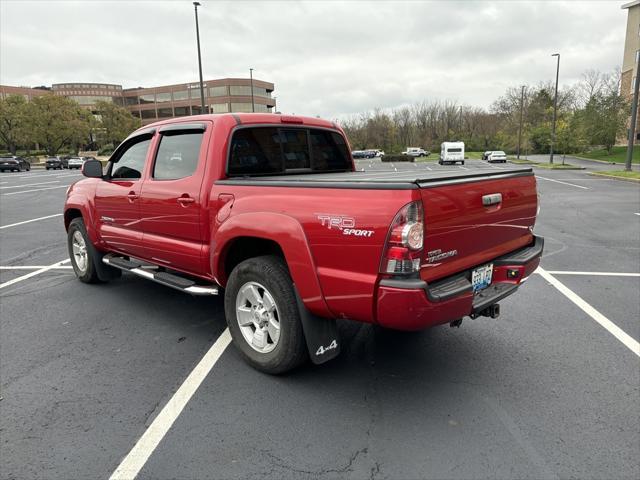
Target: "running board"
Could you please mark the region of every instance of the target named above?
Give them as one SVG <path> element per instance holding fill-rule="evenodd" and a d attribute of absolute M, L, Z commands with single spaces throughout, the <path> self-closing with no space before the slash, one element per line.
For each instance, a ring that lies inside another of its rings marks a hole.
<path fill-rule="evenodd" d="M 190 279 L 174 274 L 163 271 L 157 271 L 159 266 L 143 264 L 134 260 L 131 260 L 111 254 L 107 254 L 102 258 L 102 262 L 109 266 L 114 267 L 127 272 L 130 272 L 144 278 L 192 295 L 205 296 L 218 295 L 218 286 L 200 285 Z"/>

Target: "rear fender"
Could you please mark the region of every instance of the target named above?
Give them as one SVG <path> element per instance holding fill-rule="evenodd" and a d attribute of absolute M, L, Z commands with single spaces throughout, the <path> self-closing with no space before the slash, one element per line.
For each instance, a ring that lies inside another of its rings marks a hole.
<path fill-rule="evenodd" d="M 282 214 L 260 212 L 262 213 L 245 213 L 236 215 L 229 218 L 220 226 L 214 235 L 211 247 L 211 268 L 215 278 L 220 285 L 225 286 L 227 279 L 224 266 L 226 252 L 233 240 L 239 237 L 255 237 L 273 241 L 279 245 L 283 252 L 291 277 L 306 308 L 318 316 L 328 317 L 332 316 L 325 302 L 317 275 L 315 263 L 303 229 L 299 222 L 293 218 Z"/>

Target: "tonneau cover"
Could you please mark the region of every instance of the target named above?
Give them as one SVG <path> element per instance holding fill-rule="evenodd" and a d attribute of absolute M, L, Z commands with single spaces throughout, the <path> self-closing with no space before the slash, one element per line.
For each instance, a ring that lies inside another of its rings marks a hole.
<path fill-rule="evenodd" d="M 447 170 L 441 169 L 415 171 L 411 170 L 393 171 L 360 171 L 350 172 L 293 174 L 287 175 L 237 177 L 221 180 L 215 183 L 221 184 L 236 185 L 292 187 L 337 188 L 403 189 L 426 188 L 449 184 L 455 184 L 494 179 L 533 175 L 531 167 L 505 169 L 483 168 Z"/>

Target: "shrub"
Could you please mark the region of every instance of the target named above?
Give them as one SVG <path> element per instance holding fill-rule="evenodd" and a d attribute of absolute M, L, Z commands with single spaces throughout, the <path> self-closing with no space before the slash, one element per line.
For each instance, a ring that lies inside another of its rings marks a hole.
<path fill-rule="evenodd" d="M 382 162 L 415 162 L 415 157 L 407 155 L 386 155 L 382 157 Z"/>
<path fill-rule="evenodd" d="M 97 154 L 99 155 L 97 156 L 109 156 L 113 153 L 114 149 L 113 145 L 106 145 L 100 149 Z"/>

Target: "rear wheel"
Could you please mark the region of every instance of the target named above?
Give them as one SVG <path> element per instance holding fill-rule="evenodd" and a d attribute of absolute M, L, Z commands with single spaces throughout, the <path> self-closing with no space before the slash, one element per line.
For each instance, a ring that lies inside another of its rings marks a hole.
<path fill-rule="evenodd" d="M 277 256 L 262 256 L 246 260 L 238 265 L 231 273 L 225 292 L 225 313 L 230 332 L 236 346 L 246 361 L 255 368 L 268 374 L 278 374 L 286 372 L 300 365 L 307 357 L 307 350 L 292 281 L 284 261 Z"/>
<path fill-rule="evenodd" d="M 94 249 L 90 248 L 90 241 L 82 218 L 76 218 L 71 221 L 68 230 L 68 249 L 71 262 L 74 271 L 79 280 L 85 283 L 98 283 L 99 280 L 94 263 L 96 260 L 93 256 Z"/>

